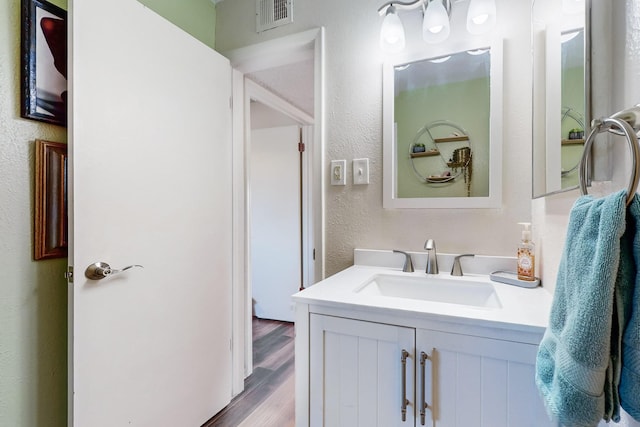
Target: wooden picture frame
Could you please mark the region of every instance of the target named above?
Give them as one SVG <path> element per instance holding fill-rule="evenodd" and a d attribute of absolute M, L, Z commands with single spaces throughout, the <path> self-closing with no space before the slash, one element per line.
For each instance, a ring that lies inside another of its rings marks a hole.
<path fill-rule="evenodd" d="M 63 126 L 67 125 L 67 12 L 55 5 L 44 0 L 22 0 L 21 81 L 21 117 Z"/>
<path fill-rule="evenodd" d="M 34 259 L 38 260 L 54 258 L 66 257 L 68 244 L 67 207 L 67 144 L 42 140 L 35 140 L 35 194 Z"/>

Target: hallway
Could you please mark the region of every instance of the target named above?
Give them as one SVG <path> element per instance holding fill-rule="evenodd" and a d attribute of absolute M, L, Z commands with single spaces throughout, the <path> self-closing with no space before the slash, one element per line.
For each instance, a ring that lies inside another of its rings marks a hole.
<path fill-rule="evenodd" d="M 295 393 L 294 378 L 294 328 L 292 323 L 253 318 L 253 345 L 254 371 L 245 381 L 245 391 L 234 398 L 230 404 L 201 427 L 294 427 L 294 397 Z"/>

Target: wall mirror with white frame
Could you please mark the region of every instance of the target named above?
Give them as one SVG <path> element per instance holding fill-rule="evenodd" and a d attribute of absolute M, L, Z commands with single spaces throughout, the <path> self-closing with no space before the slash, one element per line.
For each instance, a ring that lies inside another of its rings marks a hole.
<path fill-rule="evenodd" d="M 585 137 L 589 132 L 590 116 L 589 85 L 588 52 L 589 34 L 585 0 L 533 0 L 532 7 L 533 96 L 533 198 L 549 194 L 574 189 L 579 185 L 579 163 L 583 152 Z"/>
<path fill-rule="evenodd" d="M 436 56 L 403 55 L 386 62 L 383 67 L 383 84 L 384 208 L 498 208 L 501 202 L 502 143 L 502 40 L 483 44 L 469 39 L 455 51 L 444 52 Z"/>

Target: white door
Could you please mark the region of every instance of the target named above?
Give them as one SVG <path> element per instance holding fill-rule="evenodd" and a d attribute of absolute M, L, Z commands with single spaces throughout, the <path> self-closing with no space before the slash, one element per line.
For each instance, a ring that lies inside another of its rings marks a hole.
<path fill-rule="evenodd" d="M 254 309 L 256 317 L 292 322 L 294 318 L 293 304 L 290 296 L 298 291 L 302 281 L 301 262 L 301 203 L 300 154 L 298 150 L 299 126 L 284 126 L 271 128 L 253 130 L 251 136 L 251 183 L 250 188 L 251 230 L 251 280 Z"/>
<path fill-rule="evenodd" d="M 415 329 L 384 324 L 311 314 L 309 331 L 310 335 L 309 410 L 311 427 L 329 426 L 334 427 L 396 427 L 414 426 L 415 391 L 414 380 L 415 358 Z M 406 404 L 403 415 L 403 399 Z"/>
<path fill-rule="evenodd" d="M 75 269 L 74 283 L 70 284 L 70 424 L 78 427 L 123 426 L 199 426 L 229 402 L 231 393 L 230 317 L 231 299 L 231 225 L 230 66 L 226 59 L 133 0 L 86 0 L 70 2 L 70 149 L 70 263 Z M 133 264 L 144 265 L 100 280 L 85 279 L 85 268 L 94 262 L 108 262 L 115 270 Z"/>

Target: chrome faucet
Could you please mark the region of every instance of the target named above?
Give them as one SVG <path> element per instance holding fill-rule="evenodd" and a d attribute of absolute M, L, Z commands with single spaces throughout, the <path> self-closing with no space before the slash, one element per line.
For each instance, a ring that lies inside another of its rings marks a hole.
<path fill-rule="evenodd" d="M 414 268 L 412 262 L 411 255 L 403 251 L 397 250 L 393 250 L 394 253 L 398 253 L 406 255 L 405 256 L 405 262 L 403 266 L 403 272 L 414 272 Z"/>
<path fill-rule="evenodd" d="M 425 243 L 424 248 L 427 252 L 426 274 L 437 274 L 439 273 L 437 261 L 437 255 L 435 241 L 429 238 Z"/>
<path fill-rule="evenodd" d="M 473 257 L 476 255 L 472 254 L 463 254 L 455 257 L 454 259 L 452 268 L 451 273 L 452 276 L 463 276 L 463 272 L 461 267 L 460 260 L 461 257 Z"/>

